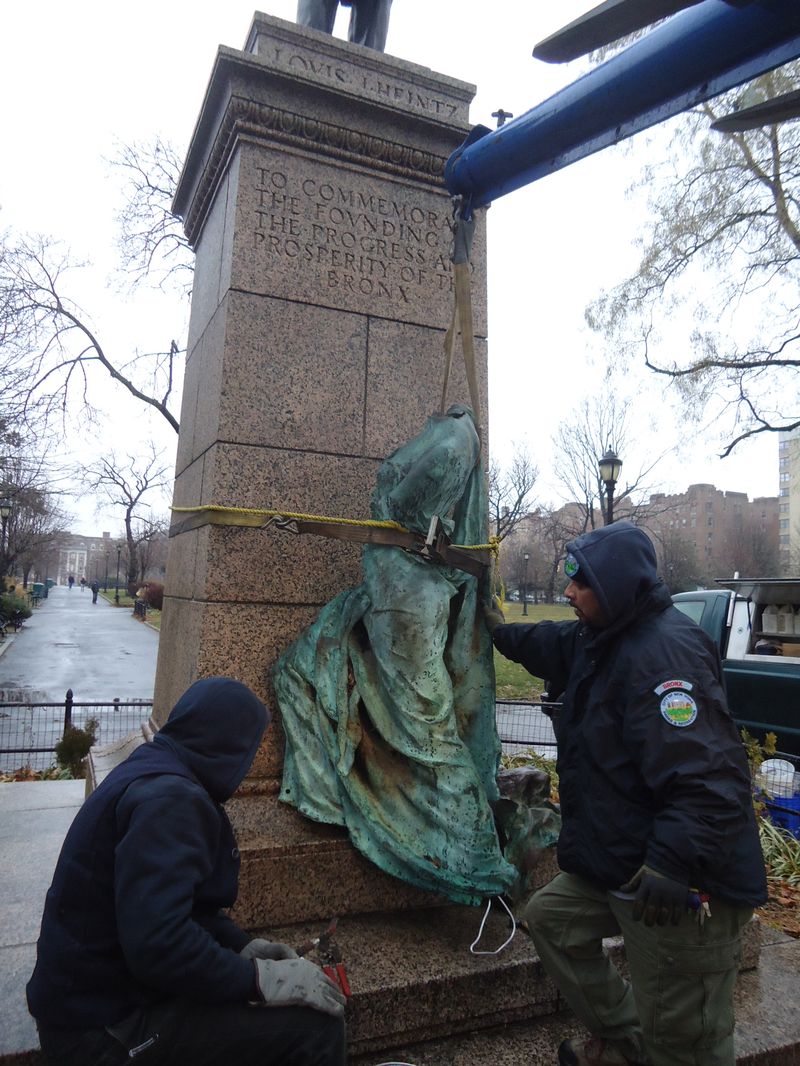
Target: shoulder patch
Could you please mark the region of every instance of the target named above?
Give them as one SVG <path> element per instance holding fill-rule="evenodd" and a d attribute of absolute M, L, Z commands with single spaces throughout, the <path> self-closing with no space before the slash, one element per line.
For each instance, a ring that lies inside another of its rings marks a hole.
<path fill-rule="evenodd" d="M 660 712 L 665 721 L 669 724 L 676 727 L 688 727 L 697 719 L 698 711 L 696 702 L 686 690 L 677 689 L 668 692 L 662 696 L 660 704 Z"/>
<path fill-rule="evenodd" d="M 675 679 L 668 680 L 657 686 L 654 690 L 657 695 L 662 695 L 666 692 L 676 690 L 682 690 L 687 692 L 691 692 L 693 688 L 692 683 L 682 680 Z"/>

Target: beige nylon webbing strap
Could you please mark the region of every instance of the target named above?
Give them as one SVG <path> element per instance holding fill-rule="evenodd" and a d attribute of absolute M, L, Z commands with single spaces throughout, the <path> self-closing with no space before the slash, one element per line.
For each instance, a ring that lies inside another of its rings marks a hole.
<path fill-rule="evenodd" d="M 454 232 L 454 245 L 452 258 L 454 274 L 454 298 L 451 322 L 445 337 L 444 351 L 445 357 L 441 410 L 446 411 L 447 394 L 452 364 L 452 357 L 456 339 L 460 332 L 471 405 L 475 416 L 476 425 L 480 427 L 482 418 L 477 378 L 471 296 L 470 260 L 475 221 L 474 214 L 469 220 L 465 219 L 457 211 Z"/>
<path fill-rule="evenodd" d="M 194 508 L 173 508 L 174 512 L 183 515 L 170 527 L 170 537 L 207 525 L 216 525 L 264 529 L 273 524 L 279 529 L 297 534 L 308 533 L 328 538 L 398 547 L 434 561 L 455 567 L 480 578 L 492 561 L 493 549 L 491 545 L 466 547 L 452 545 L 437 515 L 433 517 L 427 536 L 405 529 L 397 524 L 336 519 L 221 507 L 209 506 Z"/>

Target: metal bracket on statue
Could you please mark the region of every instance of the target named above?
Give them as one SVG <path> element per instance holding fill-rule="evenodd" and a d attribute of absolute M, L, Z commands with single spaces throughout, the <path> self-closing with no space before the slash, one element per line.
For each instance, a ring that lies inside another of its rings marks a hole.
<path fill-rule="evenodd" d="M 458 568 L 467 572 L 479 579 L 484 571 L 491 563 L 490 550 L 483 548 L 470 551 L 453 546 L 438 515 L 434 515 L 431 519 L 428 533 L 423 546 L 419 554 L 433 561 Z"/>

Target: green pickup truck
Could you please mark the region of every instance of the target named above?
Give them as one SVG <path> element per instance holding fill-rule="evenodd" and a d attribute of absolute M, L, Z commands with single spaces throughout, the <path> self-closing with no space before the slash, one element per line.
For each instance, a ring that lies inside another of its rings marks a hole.
<path fill-rule="evenodd" d="M 720 648 L 730 709 L 735 721 L 759 739 L 769 732 L 776 733 L 778 751 L 800 756 L 800 609 L 800 578 L 794 579 L 718 580 L 719 588 L 680 593 L 673 596 L 674 604 L 711 635 Z"/>

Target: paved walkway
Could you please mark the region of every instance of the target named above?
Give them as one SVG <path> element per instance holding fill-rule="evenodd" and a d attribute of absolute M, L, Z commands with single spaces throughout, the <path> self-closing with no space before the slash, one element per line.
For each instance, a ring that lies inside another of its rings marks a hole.
<path fill-rule="evenodd" d="M 100 597 L 94 606 L 90 591 L 54 587 L 20 632 L 0 643 L 0 699 L 63 700 L 67 689 L 72 687 L 76 700 L 151 699 L 153 694 L 159 633 L 133 618 L 131 609 L 115 608 Z M 39 1047 L 36 1032 L 25 1003 L 24 988 L 32 970 L 44 899 L 65 833 L 84 797 L 85 783 L 81 781 L 0 784 L 0 1016 L 0 1058 Z"/>
<path fill-rule="evenodd" d="M 112 606 L 100 596 L 94 605 L 90 591 L 56 585 L 19 632 L 0 643 L 0 699 L 11 701 L 19 698 L 31 702 L 62 701 L 68 688 L 72 688 L 75 700 L 151 699 L 153 695 L 158 641 L 158 632 L 132 617 L 132 610 Z"/>
<path fill-rule="evenodd" d="M 25 1000 L 25 986 L 32 972 L 44 900 L 64 837 L 84 797 L 85 783 L 81 780 L 60 782 L 0 783 L 0 1003 L 0 1059 L 38 1047 L 38 1037 Z"/>

